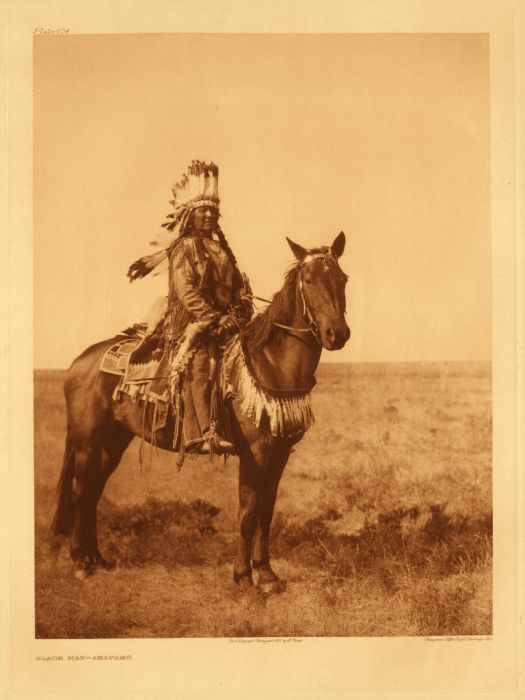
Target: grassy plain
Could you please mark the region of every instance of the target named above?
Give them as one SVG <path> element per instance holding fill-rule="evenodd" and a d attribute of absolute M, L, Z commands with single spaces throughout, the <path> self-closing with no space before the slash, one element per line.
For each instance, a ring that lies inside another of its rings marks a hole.
<path fill-rule="evenodd" d="M 281 481 L 273 527 L 273 560 L 276 571 L 289 582 L 285 593 L 269 598 L 240 595 L 232 581 L 232 566 L 237 538 L 237 460 L 209 462 L 206 458 L 187 459 L 181 472 L 176 472 L 175 457 L 162 451 L 152 455 L 147 445 L 142 468 L 138 460 L 139 440 L 133 442 L 107 486 L 99 507 L 99 536 L 102 553 L 118 560 L 117 570 L 80 582 L 72 577 L 66 549 L 55 559 L 49 551 L 48 536 L 62 456 L 66 420 L 62 394 L 63 371 L 35 372 L 36 634 L 39 638 L 294 636 L 488 635 L 492 630 L 492 438 L 490 365 L 478 363 L 400 364 L 321 364 L 313 400 L 316 423 L 293 453 Z"/>

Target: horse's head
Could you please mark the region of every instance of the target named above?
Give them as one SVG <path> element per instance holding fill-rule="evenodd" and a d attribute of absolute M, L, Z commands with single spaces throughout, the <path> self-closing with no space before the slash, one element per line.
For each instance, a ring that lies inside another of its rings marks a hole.
<path fill-rule="evenodd" d="M 308 250 L 287 238 L 290 248 L 299 262 L 298 273 L 298 282 L 303 301 L 305 317 L 317 327 L 320 342 L 325 349 L 332 350 L 341 349 L 350 337 L 350 330 L 345 319 L 346 302 L 345 297 L 345 287 L 348 277 L 339 266 L 338 260 L 344 250 L 346 240 L 344 233 L 340 232 L 330 247 L 315 248 Z"/>

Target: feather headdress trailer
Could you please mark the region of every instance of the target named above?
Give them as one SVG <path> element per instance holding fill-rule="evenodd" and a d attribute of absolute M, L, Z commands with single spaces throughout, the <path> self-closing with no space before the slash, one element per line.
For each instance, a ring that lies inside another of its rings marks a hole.
<path fill-rule="evenodd" d="M 174 211 L 166 216 L 168 220 L 162 224 L 164 230 L 159 232 L 155 239 L 151 240 L 149 244 L 161 249 L 156 252 L 142 257 L 132 263 L 127 274 L 131 282 L 146 276 L 154 270 L 156 274 L 166 271 L 168 266 L 168 254 L 171 248 L 181 236 L 186 235 L 192 211 L 201 206 L 211 206 L 218 209 L 220 201 L 218 194 L 218 166 L 212 162 L 208 164 L 202 161 L 194 160 L 181 179 L 172 189 L 173 199 L 169 202 L 174 206 Z"/>

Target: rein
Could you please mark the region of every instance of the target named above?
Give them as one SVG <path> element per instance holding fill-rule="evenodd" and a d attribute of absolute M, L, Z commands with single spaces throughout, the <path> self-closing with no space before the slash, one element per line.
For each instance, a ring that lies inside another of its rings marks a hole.
<path fill-rule="evenodd" d="M 313 319 L 309 310 L 306 304 L 306 301 L 302 293 L 303 307 L 303 314 L 308 314 L 310 318 L 309 322 L 309 326 L 304 328 L 300 327 L 293 327 L 282 324 L 274 321 L 272 325 L 280 328 L 291 331 L 306 332 L 318 332 L 318 328 L 316 323 Z M 255 295 L 252 295 L 254 299 L 270 304 L 272 301 Z M 302 282 L 301 284 L 301 293 L 302 291 Z M 316 330 L 312 327 L 313 325 Z"/>

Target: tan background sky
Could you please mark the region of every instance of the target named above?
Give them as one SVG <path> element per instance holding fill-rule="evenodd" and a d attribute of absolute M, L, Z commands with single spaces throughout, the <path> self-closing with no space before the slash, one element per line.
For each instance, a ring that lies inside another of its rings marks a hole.
<path fill-rule="evenodd" d="M 292 257 L 283 237 L 287 235 L 306 246 L 330 243 L 341 228 L 349 239 L 341 265 L 350 275 L 347 298 L 352 340 L 342 352 L 322 354 L 325 361 L 488 360 L 491 354 L 489 60 L 487 35 L 349 35 L 157 35 L 37 36 L 34 43 L 34 268 L 35 367 L 66 367 L 88 344 L 109 336 L 140 317 L 166 285 L 166 279 L 148 279 L 129 285 L 125 274 L 129 263 L 150 250 L 147 244 L 170 210 L 171 187 L 193 158 L 212 159 L 219 163 L 223 227 L 257 295 L 268 296 L 281 286 L 283 273 Z"/>

